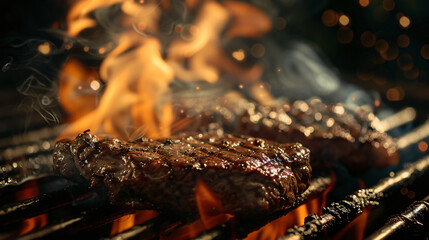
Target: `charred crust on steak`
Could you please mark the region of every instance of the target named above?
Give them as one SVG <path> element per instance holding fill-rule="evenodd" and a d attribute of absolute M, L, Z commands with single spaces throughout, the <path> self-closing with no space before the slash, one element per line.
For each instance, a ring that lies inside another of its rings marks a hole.
<path fill-rule="evenodd" d="M 75 175 L 82 176 L 93 186 L 107 187 L 112 202 L 118 205 L 144 209 L 150 209 L 197 214 L 195 195 L 196 184 L 200 179 L 221 202 L 225 213 L 245 217 L 267 214 L 290 207 L 298 196 L 307 188 L 311 177 L 311 167 L 309 161 L 309 150 L 298 143 L 292 144 L 281 144 L 257 138 L 244 136 L 203 134 L 165 139 L 143 139 L 137 142 L 128 142 L 112 138 L 100 138 L 88 133 L 79 134 L 73 141 L 59 141 L 54 150 L 55 169 L 62 175 L 73 179 Z M 69 143 L 68 152 L 64 152 L 63 142 Z M 68 168 L 75 164 L 75 169 Z"/>
<path fill-rule="evenodd" d="M 198 101 L 198 108 L 194 107 L 196 102 L 190 101 L 177 102 L 181 109 L 187 109 L 186 115 L 193 115 L 192 111 L 198 112 L 202 117 L 197 118 L 179 130 L 184 131 L 189 128 L 193 131 L 203 131 L 207 129 L 214 131 L 221 129 L 226 132 L 263 138 L 282 143 L 293 142 L 299 142 L 311 150 L 312 168 L 317 169 L 324 169 L 341 163 L 353 174 L 360 174 L 373 167 L 379 168 L 397 164 L 399 157 L 398 148 L 393 138 L 387 134 L 377 131 L 374 127 L 374 114 L 364 108 L 350 109 L 342 104 L 327 104 L 318 99 L 288 101 L 280 98 L 268 105 L 252 102 L 238 94 L 230 93 L 211 101 Z M 211 129 L 209 125 L 213 125 L 213 119 L 217 119 L 215 127 Z"/>

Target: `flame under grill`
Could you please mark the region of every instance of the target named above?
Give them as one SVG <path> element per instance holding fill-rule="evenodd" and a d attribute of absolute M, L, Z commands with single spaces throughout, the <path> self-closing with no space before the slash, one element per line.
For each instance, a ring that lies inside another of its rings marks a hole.
<path fill-rule="evenodd" d="M 281 239 L 308 239 L 327 236 L 333 239 L 338 238 L 338 234 L 348 234 L 351 230 L 349 223 L 358 218 L 368 218 L 368 209 L 374 208 L 367 222 L 386 221 L 388 215 L 394 214 L 385 226 L 379 230 L 369 225 L 361 227 L 360 237 L 367 236 L 371 239 L 395 238 L 405 232 L 421 238 L 427 237 L 427 231 L 419 231 L 427 222 L 427 198 L 413 204 L 403 213 L 386 210 L 393 205 L 399 210 L 404 210 L 405 206 L 412 203 L 410 199 L 423 199 L 428 192 L 422 184 L 428 179 L 429 157 L 424 157 L 417 161 L 419 154 L 408 154 L 413 158 L 405 168 L 395 173 L 391 172 L 386 178 L 378 179 L 378 183 L 370 188 L 360 189 L 354 194 L 342 196 L 343 200 L 328 197 L 329 205 L 321 210 L 322 197 L 334 185 L 334 192 L 342 191 L 344 193 L 351 190 L 341 190 L 341 184 L 335 184 L 334 176 L 323 176 L 315 177 L 307 191 L 298 199 L 291 210 L 285 211 L 258 221 L 239 223 L 233 218 L 225 223 L 200 232 L 184 234 L 180 232 L 195 223 L 196 219 L 185 219 L 180 216 L 172 216 L 164 213 L 159 215 L 153 211 L 137 211 L 130 209 L 122 209 L 108 204 L 106 199 L 102 199 L 95 193 L 89 192 L 85 186 L 73 185 L 63 179 L 52 176 L 51 153 L 55 137 L 62 127 L 42 129 L 22 135 L 2 140 L 1 168 L 2 184 L 1 193 L 9 195 L 1 200 L 0 215 L 0 224 L 8 230 L 0 232 L 6 238 L 31 239 L 78 236 L 112 239 L 144 239 L 156 237 L 167 238 L 223 239 L 229 237 L 243 238 L 268 222 L 275 221 L 283 216 L 297 216 L 293 209 L 306 208 L 308 214 L 309 205 L 316 199 L 314 211 L 319 214 L 308 215 L 303 226 L 289 229 Z M 420 132 L 424 125 L 403 136 L 410 139 L 410 144 L 415 143 L 415 134 Z M 399 195 L 408 200 L 391 204 Z M 417 150 L 404 148 L 407 153 Z M 294 224 L 300 224 L 298 220 Z"/>

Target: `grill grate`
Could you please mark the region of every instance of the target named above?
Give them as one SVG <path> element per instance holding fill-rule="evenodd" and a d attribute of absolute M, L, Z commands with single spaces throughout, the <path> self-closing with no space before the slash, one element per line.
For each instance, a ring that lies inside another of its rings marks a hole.
<path fill-rule="evenodd" d="M 64 183 L 58 185 L 56 181 L 46 177 L 52 175 L 52 164 L 51 153 L 55 138 L 61 130 L 63 126 L 51 129 L 47 128 L 0 140 L 0 148 L 2 152 L 0 156 L 0 191 L 5 192 L 11 189 L 19 190 L 23 183 L 33 179 L 39 179 L 32 181 L 47 182 L 53 185 L 57 184 L 58 191 L 43 191 L 39 196 L 27 199 L 23 201 L 6 203 L 0 207 L 0 226 L 16 226 L 20 221 L 45 213 L 53 216 L 47 226 L 40 229 L 35 229 L 17 239 L 33 239 L 63 237 L 69 236 L 77 237 L 86 235 L 88 231 L 95 231 L 96 236 L 106 239 L 137 239 L 157 237 L 161 232 L 174 230 L 188 223 L 176 216 L 160 215 L 113 236 L 109 236 L 109 230 L 98 231 L 101 225 L 108 223 L 125 215 L 133 213 L 133 209 L 122 209 L 109 205 L 106 200 L 94 193 L 89 193 L 86 187 Z M 401 187 L 406 186 L 411 181 L 423 176 L 422 172 L 426 172 L 429 162 L 429 156 L 413 163 L 403 170 L 383 180 L 378 184 L 368 189 L 358 191 L 357 195 L 350 195 L 343 201 L 331 203 L 324 211 L 323 216 L 311 215 L 307 218 L 307 223 L 302 227 L 289 230 L 289 234 L 280 239 L 300 239 L 306 236 L 318 236 L 326 234 L 326 229 L 340 230 L 357 215 L 364 207 L 389 200 L 394 191 L 402 191 Z M 231 236 L 233 231 L 235 237 L 243 237 L 268 222 L 287 214 L 288 210 L 258 221 L 242 224 L 237 230 L 237 219 L 232 219 L 226 223 L 202 233 L 195 239 L 223 239 Z M 308 190 L 298 199 L 293 208 L 297 207 L 322 194 L 333 184 L 333 176 L 320 176 L 314 178 Z M 429 121 L 396 140 L 402 144 L 401 149 L 406 150 L 428 135 Z M 390 219 L 389 224 L 374 233 L 369 238 L 378 239 L 387 228 L 393 234 L 403 229 L 390 226 L 396 221 L 403 223 L 405 219 L 399 216 Z M 357 208 L 347 209 L 352 201 L 358 201 Z M 427 204 L 427 200 L 412 205 L 409 211 L 422 204 Z M 409 158 L 415 158 L 417 154 L 411 154 Z M 415 153 L 415 148 L 410 150 Z M 361 193 L 372 193 L 365 195 Z"/>

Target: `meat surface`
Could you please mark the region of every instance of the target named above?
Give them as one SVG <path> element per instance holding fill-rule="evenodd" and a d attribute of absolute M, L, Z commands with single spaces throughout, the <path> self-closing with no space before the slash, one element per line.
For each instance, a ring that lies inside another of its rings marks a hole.
<path fill-rule="evenodd" d="M 87 181 L 93 186 L 107 187 L 112 203 L 122 206 L 128 206 L 139 209 L 152 209 L 193 214 L 197 214 L 197 206 L 195 194 L 198 182 L 202 182 L 221 203 L 223 212 L 242 217 L 259 216 L 290 207 L 298 196 L 307 188 L 311 177 L 311 168 L 309 160 L 309 151 L 300 144 L 280 144 L 258 138 L 244 136 L 203 134 L 165 139 L 141 139 L 131 142 L 110 138 L 102 138 L 88 133 L 78 134 L 76 139 L 59 141 L 54 148 L 54 167 L 58 173 L 75 181 Z"/>
<path fill-rule="evenodd" d="M 192 110 L 196 113 L 187 113 L 194 117 L 197 112 L 199 117 L 190 118 L 194 120 L 189 122 L 191 126 L 182 126 L 179 131 L 190 129 L 194 131 L 210 131 L 222 129 L 226 132 L 248 135 L 263 138 L 282 143 L 293 142 L 299 142 L 310 149 L 313 169 L 321 169 L 341 163 L 353 174 L 359 174 L 372 167 L 378 168 L 396 164 L 399 159 L 399 153 L 395 142 L 388 134 L 377 131 L 374 124 L 376 117 L 370 111 L 362 110 L 351 110 L 340 104 L 326 104 L 317 99 L 305 101 L 292 101 L 280 100 L 269 105 L 258 104 L 250 101 L 236 94 L 229 94 L 214 101 L 199 101 L 195 104 L 193 100 L 178 103 L 181 109 Z M 191 108 L 196 105 L 200 108 Z"/>

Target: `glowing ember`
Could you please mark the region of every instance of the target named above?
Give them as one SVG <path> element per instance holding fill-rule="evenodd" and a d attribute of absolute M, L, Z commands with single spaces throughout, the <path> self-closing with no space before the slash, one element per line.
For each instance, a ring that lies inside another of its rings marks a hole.
<path fill-rule="evenodd" d="M 43 43 L 38 46 L 38 51 L 41 53 L 45 55 L 49 54 L 51 52 L 51 48 L 49 43 L 47 42 L 45 42 Z"/>
<path fill-rule="evenodd" d="M 245 57 L 245 54 L 243 49 L 239 49 L 239 50 L 233 52 L 232 55 L 237 61 L 243 61 Z"/>

